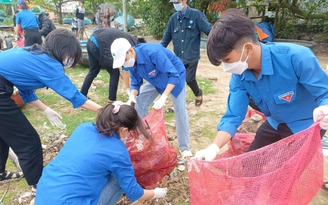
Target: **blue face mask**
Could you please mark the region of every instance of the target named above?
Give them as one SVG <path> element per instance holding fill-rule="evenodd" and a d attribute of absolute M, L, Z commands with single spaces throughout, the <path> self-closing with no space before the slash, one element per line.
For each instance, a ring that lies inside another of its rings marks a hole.
<path fill-rule="evenodd" d="M 180 4 L 173 4 L 175 9 L 175 10 L 179 12 L 179 11 L 183 10 L 184 7 L 183 7 L 182 3 L 178 3 Z"/>

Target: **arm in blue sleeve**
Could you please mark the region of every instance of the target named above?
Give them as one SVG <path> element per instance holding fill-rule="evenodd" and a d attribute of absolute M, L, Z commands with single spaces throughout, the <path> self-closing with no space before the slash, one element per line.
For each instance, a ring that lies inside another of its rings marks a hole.
<path fill-rule="evenodd" d="M 143 83 L 143 77 L 142 79 L 139 75 L 134 72 L 130 70 L 130 75 L 131 81 L 130 90 L 137 90 L 138 92 L 139 94 L 140 92 L 140 88 Z"/>
<path fill-rule="evenodd" d="M 168 84 L 172 84 L 176 85 L 179 84 L 179 74 L 177 70 L 165 53 L 161 50 L 157 51 L 150 54 L 150 59 L 155 66 L 156 66 L 156 70 L 157 70 L 162 73 L 166 73 L 169 79 L 168 80 Z"/>
<path fill-rule="evenodd" d="M 143 189 L 137 182 L 135 175 L 134 169 L 130 159 L 129 156 L 128 152 L 126 150 L 126 153 L 123 153 L 117 157 L 117 158 L 110 166 L 110 168 L 113 174 L 118 181 L 120 186 L 126 195 L 127 195 L 131 202 L 133 202 L 137 200 L 144 194 L 144 190 Z"/>
<path fill-rule="evenodd" d="M 50 88 L 67 100 L 71 102 L 74 108 L 78 108 L 79 107 L 87 101 L 87 99 L 84 95 L 79 92 L 77 88 L 72 82 L 64 73 L 62 74 L 58 73 L 57 77 L 56 78 L 43 76 L 43 77 L 38 79 L 42 82 L 42 83 Z"/>
<path fill-rule="evenodd" d="M 240 76 L 236 75 L 233 74 L 229 85 L 230 89 L 230 90 L 227 102 L 227 110 L 223 117 L 221 118 L 220 122 L 217 127 L 218 130 L 225 131 L 229 133 L 232 137 L 235 135 L 237 129 L 240 125 L 244 119 L 248 108 L 249 98 L 249 96 L 246 90 L 240 81 Z"/>
<path fill-rule="evenodd" d="M 201 31 L 207 35 L 209 35 L 210 31 L 211 31 L 212 25 L 208 20 L 204 13 L 203 13 L 199 11 L 199 21 L 196 22 L 198 22 L 198 26 Z"/>
<path fill-rule="evenodd" d="M 28 103 L 34 101 L 38 99 L 37 95 L 35 94 L 34 90 L 28 90 L 20 89 L 18 90 L 21 97 L 24 103 Z"/>
<path fill-rule="evenodd" d="M 298 78 L 300 83 L 316 98 L 318 105 L 328 104 L 328 89 L 327 84 L 328 80 L 328 76 L 322 69 L 318 60 L 313 53 L 309 48 L 303 48 L 305 49 L 297 52 L 299 53 L 292 55 L 292 62 L 294 70 Z"/>

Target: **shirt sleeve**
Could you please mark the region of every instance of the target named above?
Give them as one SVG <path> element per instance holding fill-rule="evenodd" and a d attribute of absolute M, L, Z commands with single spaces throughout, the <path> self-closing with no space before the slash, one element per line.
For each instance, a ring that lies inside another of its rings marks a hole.
<path fill-rule="evenodd" d="M 32 90 L 28 90 L 20 89 L 18 90 L 21 97 L 24 103 L 27 103 L 37 100 L 38 98 L 34 91 Z"/>
<path fill-rule="evenodd" d="M 42 80 L 44 84 L 53 90 L 67 100 L 71 102 L 74 108 L 78 108 L 79 107 L 87 101 L 87 99 L 84 95 L 79 92 L 77 88 L 66 75 L 62 75 L 62 76 L 55 78 L 43 78 Z"/>
<path fill-rule="evenodd" d="M 294 70 L 296 74 L 299 79 L 299 83 L 301 83 L 315 98 L 318 104 L 321 105 L 328 104 L 328 89 L 327 84 L 328 80 L 328 76 L 322 69 L 318 60 L 313 53 L 308 47 L 303 49 L 292 56 L 292 62 Z"/>
<path fill-rule="evenodd" d="M 161 50 L 157 50 L 159 51 L 150 54 L 150 59 L 155 66 L 156 64 L 156 70 L 160 71 L 159 72 L 167 74 L 168 78 L 168 84 L 172 84 L 176 85 L 179 84 L 179 74 L 177 70 L 165 53 Z"/>
<path fill-rule="evenodd" d="M 208 20 L 204 13 L 203 13 L 199 11 L 199 17 L 198 26 L 201 31 L 207 35 L 209 35 L 210 31 L 211 31 L 212 25 Z"/>
<path fill-rule="evenodd" d="M 133 89 L 138 91 L 139 94 L 140 92 L 140 88 L 143 83 L 143 78 L 138 75 L 134 70 L 133 72 L 130 68 L 130 75 L 131 81 L 130 90 L 134 90 Z"/>
<path fill-rule="evenodd" d="M 220 131 L 225 131 L 229 133 L 232 137 L 235 135 L 237 129 L 240 125 L 244 119 L 246 114 L 249 102 L 249 96 L 245 88 L 242 84 L 240 80 L 240 76 L 234 74 L 233 73 L 230 81 L 229 88 L 230 88 L 227 103 L 227 110 L 223 117 L 221 118 L 220 122 L 216 128 Z"/>
<path fill-rule="evenodd" d="M 166 48 L 172 39 L 171 28 L 171 26 L 172 16 L 169 20 L 167 25 L 165 29 L 163 37 L 161 41 L 162 46 Z"/>
<path fill-rule="evenodd" d="M 137 200 L 144 194 L 144 190 L 143 189 L 137 182 L 135 175 L 134 169 L 132 164 L 127 149 L 126 152 L 124 152 L 120 155 L 117 158 L 111 165 L 111 170 L 113 174 L 118 181 L 120 185 L 120 186 L 125 193 L 127 195 L 131 202 L 133 202 Z"/>

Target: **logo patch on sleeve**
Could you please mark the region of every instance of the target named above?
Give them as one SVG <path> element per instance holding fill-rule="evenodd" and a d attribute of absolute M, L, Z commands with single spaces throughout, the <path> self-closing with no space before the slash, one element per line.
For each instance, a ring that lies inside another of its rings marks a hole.
<path fill-rule="evenodd" d="M 278 96 L 279 99 L 282 100 L 289 102 L 290 102 L 294 94 L 294 91 L 290 91 L 288 92 L 287 92 Z"/>

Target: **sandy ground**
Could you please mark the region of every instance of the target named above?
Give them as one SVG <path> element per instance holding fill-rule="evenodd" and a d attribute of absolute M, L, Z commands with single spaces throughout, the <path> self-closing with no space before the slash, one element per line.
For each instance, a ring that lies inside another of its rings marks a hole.
<path fill-rule="evenodd" d="M 210 110 L 218 114 L 216 117 L 207 117 L 201 118 L 202 121 L 196 125 L 191 129 L 191 149 L 194 154 L 197 150 L 204 148 L 210 144 L 210 140 L 206 139 L 199 140 L 199 138 L 195 135 L 199 135 L 199 132 L 193 131 L 192 129 L 199 130 L 202 124 L 211 122 L 213 124 L 213 128 L 215 128 L 226 108 L 226 101 L 228 93 L 228 85 L 230 78 L 230 74 L 223 72 L 222 67 L 216 67 L 211 64 L 208 59 L 205 50 L 201 50 L 201 58 L 199 62 L 197 74 L 197 78 L 203 78 L 208 79 L 213 77 L 217 77 L 219 79 L 217 81 L 213 80 L 213 86 L 218 92 L 214 94 L 204 95 L 203 105 L 197 109 L 192 103 L 188 105 L 188 116 L 191 117 L 197 113 L 205 112 Z M 319 205 L 328 204 L 328 193 L 321 189 L 313 199 L 310 205 Z M 314 50 L 320 62 L 321 67 L 325 69 L 328 64 L 328 59 L 327 50 L 321 50 Z M 324 167 L 325 173 L 324 175 L 325 181 L 328 181 L 328 155 L 324 159 Z M 86 30 L 89 37 L 94 26 L 88 25 Z M 156 42 L 156 40 L 150 37 L 146 37 L 148 42 Z M 66 25 L 62 26 L 56 26 L 59 27 L 64 27 L 70 29 L 70 25 Z M 168 48 L 172 51 L 172 44 Z M 121 85 L 119 89 L 124 89 Z"/>

